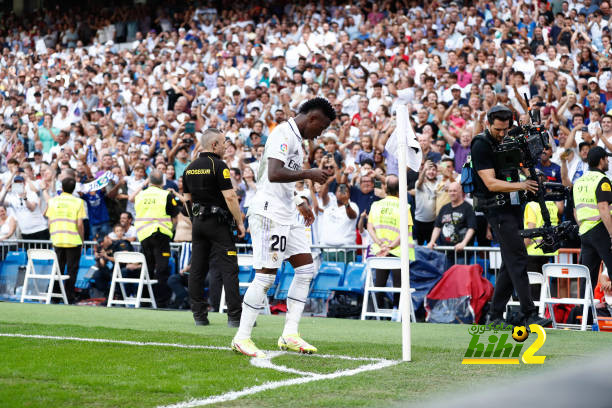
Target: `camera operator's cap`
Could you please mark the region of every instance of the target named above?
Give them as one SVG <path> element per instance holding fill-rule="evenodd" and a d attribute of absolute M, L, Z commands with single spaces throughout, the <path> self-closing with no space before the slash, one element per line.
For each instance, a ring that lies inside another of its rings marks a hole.
<path fill-rule="evenodd" d="M 587 82 L 588 83 L 598 83 L 598 81 L 596 77 L 590 77 Z"/>
<path fill-rule="evenodd" d="M 587 160 L 589 164 L 590 167 L 594 167 L 598 166 L 601 159 L 607 156 L 609 157 L 612 156 L 612 154 L 607 152 L 606 151 L 605 149 L 599 146 L 595 146 L 590 149 L 587 156 Z"/>

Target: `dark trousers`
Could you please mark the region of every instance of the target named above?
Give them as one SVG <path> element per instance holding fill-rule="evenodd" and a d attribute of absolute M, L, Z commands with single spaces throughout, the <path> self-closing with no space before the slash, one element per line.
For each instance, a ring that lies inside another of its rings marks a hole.
<path fill-rule="evenodd" d="M 602 222 L 581 236 L 581 248 L 580 263 L 588 267 L 590 272 L 591 283 L 593 288 L 597 285 L 601 261 L 603 261 L 609 271 L 612 271 L 612 246 L 611 239 L 603 222 Z"/>
<path fill-rule="evenodd" d="M 231 230 L 228 224 L 222 223 L 214 216 L 203 217 L 194 217 L 192 233 L 193 238 L 192 251 L 192 260 L 188 284 L 188 288 L 193 315 L 196 321 L 207 319 L 208 304 L 204 295 L 205 279 L 212 265 L 220 273 L 225 291 L 225 297 L 228 309 L 228 320 L 239 321 L 242 309 L 239 291 L 237 254 Z"/>
<path fill-rule="evenodd" d="M 171 289 L 175 295 L 175 305 L 180 306 L 187 298 L 188 294 L 186 288 L 188 283 L 188 279 L 186 275 L 182 275 L 178 273 L 169 277 L 168 284 Z"/>
<path fill-rule="evenodd" d="M 392 273 L 392 277 L 393 287 L 396 288 L 401 287 L 401 270 L 376 270 L 375 275 L 375 287 L 385 287 L 387 283 L 388 277 L 390 272 Z M 384 298 L 386 294 L 383 292 L 376 292 L 376 300 L 379 308 L 384 307 Z M 393 307 L 399 307 L 400 293 L 393 293 Z"/>
<path fill-rule="evenodd" d="M 500 270 L 497 276 L 492 302 L 491 315 L 495 317 L 501 317 L 514 290 L 518 296 L 522 312 L 526 317 L 538 311 L 532 300 L 527 272 L 528 255 L 523 240 L 517 232 L 523 227 L 520 209 L 513 210 L 499 209 L 488 211 L 486 215 L 488 221 L 491 226 L 492 231 L 500 245 L 502 261 Z"/>
<path fill-rule="evenodd" d="M 424 245 L 425 243 L 430 241 L 432 232 L 433 232 L 435 221 L 429 222 L 423 222 L 416 220 L 414 222 L 414 239 L 417 241 L 418 245 Z"/>
<path fill-rule="evenodd" d="M 170 237 L 159 232 L 156 232 L 141 242 L 141 248 L 146 260 L 148 271 L 151 279 L 159 280 L 157 284 L 153 285 L 155 300 L 159 305 L 164 306 L 169 302 L 172 293 L 170 288 L 167 283 L 169 275 L 169 268 L 168 268 L 170 253 Z"/>
<path fill-rule="evenodd" d="M 69 303 L 73 303 L 75 299 L 75 285 L 78 272 L 81 254 L 81 246 L 66 248 L 54 247 L 58 259 L 58 263 L 60 271 L 63 274 L 66 268 L 70 278 L 65 283 L 66 295 Z M 59 289 L 55 286 L 54 292 L 58 293 Z M 57 282 L 54 284 L 57 286 Z"/>
<path fill-rule="evenodd" d="M 486 238 L 487 228 L 488 221 L 484 215 L 477 215 L 476 218 L 477 225 L 476 232 L 476 239 L 478 243 L 478 246 L 490 246 L 491 242 L 490 240 Z"/>
<path fill-rule="evenodd" d="M 220 270 L 216 268 L 214 264 L 210 264 L 209 272 L 208 276 L 209 292 L 209 302 L 212 308 L 212 310 L 218 312 L 220 308 L 220 301 L 223 283 L 223 277 Z"/>
<path fill-rule="evenodd" d="M 49 240 L 50 238 L 49 229 L 44 229 L 46 230 L 36 232 L 31 234 L 23 234 L 22 232 L 22 239 L 27 240 Z"/>

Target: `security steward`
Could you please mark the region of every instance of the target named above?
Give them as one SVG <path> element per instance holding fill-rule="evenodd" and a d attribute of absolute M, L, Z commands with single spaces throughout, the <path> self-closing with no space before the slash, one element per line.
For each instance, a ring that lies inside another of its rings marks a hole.
<path fill-rule="evenodd" d="M 392 175 L 387 177 L 386 184 L 386 190 L 387 196 L 383 199 L 373 203 L 368 216 L 368 222 L 367 226 L 368 232 L 373 241 L 374 241 L 370 248 L 370 256 L 385 257 L 385 256 L 400 257 L 401 253 L 400 242 L 400 217 L 399 194 L 399 181 L 397 176 Z M 412 237 L 412 218 L 410 212 L 410 207 L 408 207 L 409 243 L 409 260 L 415 260 L 415 249 Z M 377 270 L 375 276 L 375 286 L 380 287 L 386 286 L 387 281 L 389 274 L 389 270 Z M 401 287 L 401 272 L 398 270 L 392 270 L 393 287 Z M 382 305 L 385 294 L 381 292 L 376 294 L 378 305 Z M 395 293 L 393 301 L 393 307 L 399 307 L 399 294 Z"/>
<path fill-rule="evenodd" d="M 471 146 L 471 155 L 474 172 L 474 201 L 476 209 L 484 212 L 494 234 L 500 244 L 502 261 L 490 307 L 487 323 L 499 324 L 503 322 L 503 314 L 513 291 L 517 293 L 521 307 L 521 311 L 525 318 L 527 327 L 531 324 L 547 325 L 551 321 L 539 317 L 531 296 L 527 271 L 527 253 L 524 241 L 518 233 L 522 226 L 522 211 L 518 193 L 522 191 L 537 192 L 538 184 L 533 180 L 519 181 L 518 162 L 515 169 L 508 169 L 503 160 L 496 160 L 495 149 L 503 140 L 513 121 L 512 111 L 504 106 L 498 105 L 487 111 L 487 128 L 484 133 L 475 136 Z"/>
<path fill-rule="evenodd" d="M 204 295 L 205 280 L 211 266 L 219 270 L 222 277 L 228 311 L 228 327 L 239 327 L 242 309 L 239 291 L 237 253 L 231 226 L 236 225 L 239 238 L 243 237 L 245 232 L 237 196 L 233 188 L 230 177 L 230 170 L 221 158 L 225 149 L 224 142 L 226 137 L 216 128 L 210 128 L 203 132 L 201 143 L 203 150 L 199 157 L 188 166 L 183 176 L 184 197 L 187 201 L 187 209 L 191 208 L 191 215 L 193 219 L 192 246 L 192 261 L 188 284 L 188 290 L 193 314 L 196 325 L 208 325 L 208 303 Z"/>
<path fill-rule="evenodd" d="M 532 239 L 528 238 L 524 238 L 525 243 L 528 255 L 528 271 L 542 273 L 542 266 L 550 261 L 550 257 L 558 255 L 558 250 L 551 253 L 544 253 L 541 248 L 536 248 L 541 241 L 543 237 L 535 237 Z M 524 211 L 524 229 L 540 228 L 544 226 L 544 220 L 540 206 L 537 201 L 531 201 L 526 204 Z M 564 205 L 563 201 L 556 202 L 550 201 L 545 201 L 549 214 L 551 225 L 554 226 L 558 225 L 559 215 L 564 211 Z M 539 179 L 543 182 L 547 181 L 545 175 Z"/>
<path fill-rule="evenodd" d="M 138 239 L 141 244 L 141 248 L 146 260 L 148 270 L 152 279 L 156 279 L 158 283 L 153 286 L 155 299 L 158 306 L 162 308 L 169 305 L 172 292 L 167 283 L 169 272 L 170 242 L 173 236 L 173 229 L 176 224 L 176 217 L 180 211 L 180 207 L 175 197 L 168 191 L 162 189 L 163 183 L 163 174 L 156 169 L 150 172 L 148 183 L 149 187 L 137 194 L 135 198 L 135 209 L 136 213 L 135 224 Z"/>
<path fill-rule="evenodd" d="M 84 235 L 84 218 L 86 217 L 84 201 L 72 195 L 76 185 L 76 180 L 71 177 L 67 177 L 62 180 L 62 194 L 49 200 L 45 214 L 49 222 L 50 237 L 57 256 L 59 268 L 62 274 L 66 268 L 70 278 L 66 282 L 65 290 L 68 302 L 72 304 L 75 300 L 75 284 L 78 272 Z M 53 291 L 57 293 L 57 282 Z"/>
<path fill-rule="evenodd" d="M 573 187 L 573 196 L 575 204 L 575 217 L 579 225 L 579 233 L 581 240 L 581 258 L 580 263 L 588 267 L 590 272 L 592 287 L 596 286 L 602 259 L 608 270 L 612 270 L 612 219 L 610 209 L 610 203 L 612 203 L 612 189 L 610 180 L 605 174 L 608 170 L 608 156 L 612 155 L 607 153 L 602 147 L 596 146 L 589 151 L 587 158 L 589 169 L 585 174 L 576 181 Z"/>

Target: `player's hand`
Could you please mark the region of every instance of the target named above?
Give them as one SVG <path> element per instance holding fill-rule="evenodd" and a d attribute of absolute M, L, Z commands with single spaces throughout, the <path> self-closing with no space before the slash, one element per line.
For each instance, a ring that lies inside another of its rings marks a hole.
<path fill-rule="evenodd" d="M 237 223 L 237 237 L 239 238 L 243 238 L 245 235 L 245 228 L 243 223 L 241 222 L 239 223 Z"/>
<path fill-rule="evenodd" d="M 312 225 L 315 219 L 315 216 L 313 212 L 309 206 L 304 202 L 298 206 L 297 205 L 298 210 L 304 219 L 305 221 L 305 225 L 308 226 Z"/>
<path fill-rule="evenodd" d="M 536 181 L 532 180 L 527 180 L 521 183 L 522 190 L 525 190 L 529 192 L 536 193 L 538 190 L 538 184 Z"/>
<path fill-rule="evenodd" d="M 308 178 L 314 182 L 321 184 L 325 184 L 325 183 L 330 175 L 323 170 L 317 168 L 313 168 L 308 171 Z"/>

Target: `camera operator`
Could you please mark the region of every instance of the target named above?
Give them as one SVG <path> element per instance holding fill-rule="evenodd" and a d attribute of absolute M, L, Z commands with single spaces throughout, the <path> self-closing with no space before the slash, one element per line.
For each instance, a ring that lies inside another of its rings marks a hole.
<path fill-rule="evenodd" d="M 474 173 L 474 187 L 475 207 L 484 212 L 494 234 L 500 244 L 502 261 L 487 321 L 487 323 L 501 324 L 506 305 L 515 289 L 516 290 L 527 326 L 534 323 L 543 326 L 549 324 L 550 320 L 539 317 L 531 297 L 527 272 L 527 251 L 523 240 L 519 235 L 519 231 L 522 227 L 522 212 L 518 192 L 525 191 L 536 193 L 538 188 L 537 182 L 532 180 L 519 181 L 519 162 L 516 163 L 516 168 L 508 173 L 501 160 L 496 160 L 495 148 L 501 143 L 512 123 L 513 112 L 504 106 L 498 105 L 487 111 L 487 130 L 475 137 L 472 143 L 471 150 Z"/>

